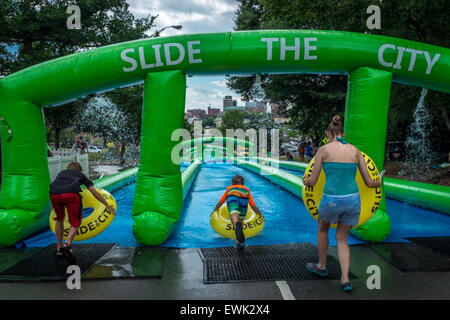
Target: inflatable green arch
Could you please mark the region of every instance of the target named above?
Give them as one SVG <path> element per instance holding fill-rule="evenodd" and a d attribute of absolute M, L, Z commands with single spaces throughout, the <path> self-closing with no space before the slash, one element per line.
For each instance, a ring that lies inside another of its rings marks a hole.
<path fill-rule="evenodd" d="M 0 197 L 0 245 L 11 245 L 46 226 L 49 210 L 49 174 L 47 165 L 45 128 L 42 107 L 51 108 L 91 93 L 109 90 L 144 81 L 144 94 L 140 162 L 137 178 L 132 214 L 135 221 L 133 231 L 138 242 L 144 245 L 159 245 L 170 236 L 180 215 L 182 204 L 182 191 L 179 165 L 172 163 L 170 155 L 176 142 L 171 140 L 171 134 L 175 129 L 183 127 L 183 118 L 187 75 L 255 73 L 304 73 L 349 74 L 345 128 L 349 141 L 371 156 L 379 168 L 383 168 L 384 148 L 391 81 L 447 92 L 450 92 L 450 49 L 394 38 L 346 32 L 299 30 L 269 30 L 265 31 L 246 31 L 210 34 L 198 34 L 146 39 L 116 44 L 51 60 L 10 75 L 0 80 L 0 115 L 9 125 L 13 137 L 9 139 L 8 129 L 2 121 L 1 132 L 3 176 Z M 373 218 L 365 225 L 368 230 L 389 225 L 383 204 Z"/>

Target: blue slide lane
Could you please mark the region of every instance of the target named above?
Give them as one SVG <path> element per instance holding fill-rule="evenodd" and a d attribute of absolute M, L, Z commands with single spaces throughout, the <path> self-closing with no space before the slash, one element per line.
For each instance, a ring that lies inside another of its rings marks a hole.
<path fill-rule="evenodd" d="M 185 199 L 182 216 L 173 234 L 163 245 L 167 247 L 190 248 L 196 248 L 230 246 L 234 245 L 234 240 L 223 238 L 214 232 L 209 223 L 210 214 L 222 194 L 231 183 L 231 179 L 236 173 L 244 176 L 246 186 L 250 189 L 256 204 L 264 214 L 266 219 L 265 226 L 262 232 L 253 238 L 247 239 L 246 245 L 310 242 L 317 243 L 317 223 L 304 206 L 302 200 L 258 175 L 244 169 L 228 164 L 203 164 L 193 184 L 189 193 Z M 450 236 L 450 216 L 432 211 L 408 205 L 395 200 L 387 199 L 387 207 L 392 225 L 391 233 L 384 242 L 406 242 L 405 237 Z M 113 222 L 104 232 L 96 237 L 77 243 L 117 243 L 121 246 L 139 246 L 132 234 L 133 219 L 131 213 L 135 184 L 133 183 L 114 193 L 118 208 L 118 213 Z M 48 229 L 22 242 L 28 247 L 43 247 L 56 242 L 52 231 Z M 335 236 L 335 230 L 331 228 L 329 236 L 330 246 L 336 245 Z M 350 235 L 348 244 L 359 244 L 364 242 Z M 301 176 L 302 172 L 288 171 Z"/>

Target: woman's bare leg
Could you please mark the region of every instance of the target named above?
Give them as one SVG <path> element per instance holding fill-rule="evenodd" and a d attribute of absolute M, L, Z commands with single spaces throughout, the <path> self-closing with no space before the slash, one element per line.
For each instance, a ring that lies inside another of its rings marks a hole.
<path fill-rule="evenodd" d="M 233 224 L 234 228 L 236 228 L 236 224 L 239 220 L 240 221 L 242 222 L 239 216 L 240 215 L 236 213 L 232 213 L 234 214 L 231 214 L 231 220 Z M 236 239 L 236 244 L 238 244 L 242 245 L 243 244 L 239 243 Z"/>
<path fill-rule="evenodd" d="M 317 266 L 320 270 L 326 268 L 326 256 L 329 244 L 328 235 L 330 224 L 329 222 L 325 221 L 319 219 L 318 230 L 318 244 L 319 262 Z"/>
<path fill-rule="evenodd" d="M 64 225 L 64 221 L 56 221 L 55 224 L 55 231 L 57 242 L 57 250 L 58 250 L 62 247 L 63 243 L 62 244 L 63 239 Z"/>
<path fill-rule="evenodd" d="M 338 255 L 341 269 L 341 283 L 349 282 L 349 276 L 350 256 L 350 252 L 347 240 L 350 231 L 352 226 L 340 223 L 338 223 L 336 234 L 336 238 L 338 251 Z"/>

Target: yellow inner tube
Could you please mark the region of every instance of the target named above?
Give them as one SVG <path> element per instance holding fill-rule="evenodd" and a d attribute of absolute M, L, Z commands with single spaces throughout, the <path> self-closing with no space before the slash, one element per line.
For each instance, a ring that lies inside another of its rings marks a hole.
<path fill-rule="evenodd" d="M 96 199 L 88 189 L 83 189 L 81 193 L 83 208 L 93 208 L 94 210 L 87 218 L 83 218 L 80 226 L 73 240 L 74 241 L 83 241 L 94 237 L 103 232 L 111 223 L 114 218 L 114 215 L 108 211 L 106 207 Z M 109 205 L 113 205 L 115 210 L 117 207 L 116 202 L 113 196 L 105 190 L 95 188 L 99 193 L 103 195 Z M 53 233 L 55 233 L 55 222 L 56 214 L 53 208 L 50 214 L 50 227 Z M 67 208 L 64 221 L 64 239 L 67 237 L 70 226 L 68 219 Z"/>
<path fill-rule="evenodd" d="M 382 197 L 382 192 L 381 188 L 369 188 L 366 186 L 358 168 L 355 179 L 357 183 L 361 200 L 361 211 L 358 223 L 355 227 L 358 227 L 366 222 L 371 218 L 378 208 Z M 303 201 L 309 213 L 318 221 L 318 207 L 323 195 L 323 190 L 326 178 L 324 171 L 322 167 L 317 183 L 312 187 L 308 187 L 304 186 L 302 191 L 303 197 Z M 362 152 L 361 152 L 365 160 L 369 174 L 373 180 L 379 179 L 379 175 L 378 170 L 373 160 L 369 156 Z M 305 171 L 305 176 L 309 178 L 311 174 L 314 164 L 315 156 L 308 165 Z M 332 224 L 331 227 L 336 228 L 338 224 Z"/>
<path fill-rule="evenodd" d="M 234 227 L 230 219 L 228 208 L 225 202 L 220 208 L 212 213 L 210 217 L 210 223 L 215 232 L 224 237 L 234 239 L 236 238 L 235 233 Z M 250 206 L 248 206 L 247 213 L 243 222 L 243 228 L 244 234 L 246 238 L 250 238 L 255 236 L 263 230 L 264 226 L 265 220 L 263 215 L 259 215 L 252 210 Z"/>

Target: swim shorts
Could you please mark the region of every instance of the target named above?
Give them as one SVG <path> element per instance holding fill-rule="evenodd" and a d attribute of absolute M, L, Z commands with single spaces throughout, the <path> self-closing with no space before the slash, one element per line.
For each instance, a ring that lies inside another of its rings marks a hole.
<path fill-rule="evenodd" d="M 247 198 L 242 198 L 232 195 L 228 196 L 226 201 L 227 201 L 228 210 L 230 214 L 237 213 L 241 217 L 239 218 L 244 219 L 247 213 L 249 199 Z"/>
<path fill-rule="evenodd" d="M 320 220 L 326 221 L 332 224 L 336 224 L 338 221 L 344 224 L 354 226 L 358 224 L 361 210 L 361 201 L 360 197 L 359 192 L 354 193 L 346 195 L 330 195 L 324 193 L 319 205 L 318 212 Z"/>
<path fill-rule="evenodd" d="M 77 193 L 65 193 L 63 194 L 58 194 L 50 195 L 51 204 L 57 216 L 54 220 L 57 221 L 63 221 L 65 217 L 65 208 L 67 208 L 69 222 L 72 227 L 76 228 L 80 226 L 82 218 L 82 200 L 81 196 Z"/>

